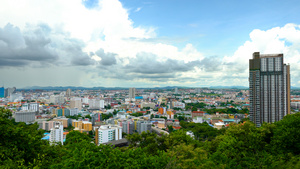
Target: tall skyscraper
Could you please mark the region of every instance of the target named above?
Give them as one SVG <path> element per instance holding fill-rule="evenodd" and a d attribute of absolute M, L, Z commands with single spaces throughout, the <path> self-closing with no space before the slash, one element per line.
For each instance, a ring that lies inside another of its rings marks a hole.
<path fill-rule="evenodd" d="M 71 95 L 72 90 L 69 88 L 66 90 L 66 97 L 70 97 Z"/>
<path fill-rule="evenodd" d="M 250 120 L 255 123 L 259 127 L 264 122 L 272 123 L 281 120 L 285 115 L 290 114 L 290 66 L 283 63 L 283 54 L 261 54 L 258 52 L 253 53 L 253 58 L 249 60 L 249 83 L 250 105 Z"/>
<path fill-rule="evenodd" d="M 129 88 L 129 97 L 130 99 L 134 99 L 135 98 L 136 90 L 135 88 Z"/>

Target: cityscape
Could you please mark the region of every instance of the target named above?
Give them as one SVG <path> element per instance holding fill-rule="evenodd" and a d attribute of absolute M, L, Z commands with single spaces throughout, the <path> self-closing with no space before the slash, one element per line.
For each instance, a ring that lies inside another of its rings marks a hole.
<path fill-rule="evenodd" d="M 0 168 L 250 168 L 300 168 L 300 162 L 300 59 L 300 31 L 299 18 L 293 17 L 300 7 L 287 2 L 262 2 L 263 6 L 270 5 L 270 9 L 258 6 L 258 1 L 237 3 L 230 1 L 226 3 L 215 2 L 149 1 L 107 0 L 85 0 L 42 2 L 34 0 L 27 0 L 17 5 L 8 0 L 4 0 L 0 13 L 4 16 L 0 18 Z M 289 15 L 273 12 L 282 8 L 290 9 Z M 257 14 L 246 10 L 257 7 Z"/>

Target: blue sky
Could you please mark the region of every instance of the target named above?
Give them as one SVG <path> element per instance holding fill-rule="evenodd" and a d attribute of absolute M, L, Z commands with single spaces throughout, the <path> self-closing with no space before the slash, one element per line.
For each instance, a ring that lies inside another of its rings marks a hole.
<path fill-rule="evenodd" d="M 200 50 L 209 55 L 228 55 L 233 54 L 237 47 L 241 45 L 247 40 L 249 39 L 249 32 L 255 29 L 260 29 L 264 30 L 279 26 L 283 26 L 287 23 L 299 23 L 300 1 L 279 1 L 269 0 L 263 1 L 259 0 L 249 1 L 245 1 L 229 0 L 225 1 L 215 0 L 208 1 L 194 0 L 154 0 L 150 1 L 130 0 L 121 0 L 124 6 L 132 11 L 134 11 L 138 8 L 142 8 L 139 12 L 131 12 L 130 17 L 136 25 L 140 25 L 153 26 L 158 28 L 158 36 L 162 36 L 186 39 L 184 43 L 174 44 L 180 47 L 188 41 L 192 43 Z"/>
<path fill-rule="evenodd" d="M 3 52 L 0 56 L 0 78 L 5 86 L 77 86 L 138 87 L 173 86 L 189 86 L 193 87 L 239 85 L 248 87 L 248 62 L 253 52 L 259 51 L 263 53 L 284 53 L 286 62 L 291 64 L 292 86 L 300 86 L 300 50 L 300 20 L 299 16 L 300 6 L 300 1 L 292 0 L 283 1 L 269 0 L 237 1 L 229 0 L 225 1 L 215 0 L 208 1 L 192 0 L 61 0 L 46 1 L 25 0 L 17 6 L 8 0 L 4 0 L 0 9 L 0 47 Z M 24 79 L 29 73 L 41 79 L 32 78 Z"/>

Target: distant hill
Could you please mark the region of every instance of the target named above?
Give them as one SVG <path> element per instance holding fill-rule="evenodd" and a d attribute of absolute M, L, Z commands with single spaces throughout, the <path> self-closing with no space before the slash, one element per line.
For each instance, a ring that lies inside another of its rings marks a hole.
<path fill-rule="evenodd" d="M 245 89 L 249 89 L 249 87 L 241 86 L 210 86 L 209 89 L 242 89 L 240 90 Z"/>
<path fill-rule="evenodd" d="M 104 87 L 83 87 L 67 86 L 48 86 L 44 87 L 38 86 L 34 86 L 30 87 L 27 87 L 22 89 L 29 90 L 66 90 L 70 88 L 72 90 L 119 90 L 126 89 L 128 88 L 112 87 L 108 88 Z"/>
<path fill-rule="evenodd" d="M 20 89 L 23 90 L 66 90 L 69 88 L 72 90 L 127 90 L 130 88 L 126 87 L 85 87 L 67 86 L 29 86 L 31 87 L 27 87 Z M 176 88 L 181 89 L 187 89 L 191 88 L 191 89 L 195 88 L 199 88 L 216 89 L 248 89 L 248 87 L 242 86 L 217 86 L 203 87 L 205 86 L 193 87 L 175 86 L 168 86 L 164 87 L 145 87 L 135 88 L 138 89 L 160 89 L 171 90 Z M 297 89 L 300 89 L 300 88 L 297 87 Z M 292 88 L 293 90 L 293 87 Z"/>

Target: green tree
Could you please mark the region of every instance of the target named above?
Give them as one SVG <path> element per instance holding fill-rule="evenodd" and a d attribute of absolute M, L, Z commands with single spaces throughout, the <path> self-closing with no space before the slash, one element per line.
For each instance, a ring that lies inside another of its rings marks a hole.
<path fill-rule="evenodd" d="M 92 118 L 89 114 L 84 117 L 87 118 L 91 119 Z"/>
<path fill-rule="evenodd" d="M 180 121 L 184 121 L 184 117 L 182 116 L 178 116 L 178 120 Z"/>
<path fill-rule="evenodd" d="M 168 154 L 171 158 L 173 160 L 170 160 L 167 166 L 170 168 L 214 168 L 214 164 L 212 162 L 208 161 L 208 153 L 204 150 L 198 147 L 199 148 L 195 148 L 192 144 L 187 145 L 185 144 L 180 144 L 171 149 L 168 150 Z"/>
<path fill-rule="evenodd" d="M 118 113 L 115 109 L 113 112 L 113 115 L 116 115 Z"/>
<path fill-rule="evenodd" d="M 109 104 L 107 105 L 105 105 L 105 109 L 111 109 L 111 105 Z"/>
<path fill-rule="evenodd" d="M 169 133 L 173 132 L 174 131 L 173 126 L 168 126 L 168 129 Z"/>
<path fill-rule="evenodd" d="M 65 145 L 69 145 L 77 143 L 84 141 L 90 142 L 91 140 L 91 139 L 87 134 L 78 132 L 79 131 L 70 131 L 72 132 L 68 132 L 70 133 L 66 135 L 66 138 Z"/>
<path fill-rule="evenodd" d="M 252 122 L 246 121 L 245 123 L 232 125 L 226 130 L 224 135 L 221 135 L 211 142 L 209 150 L 212 153 L 211 160 L 218 164 L 226 164 L 227 167 L 232 168 L 267 168 L 272 165 L 273 158 L 268 152 L 268 146 L 270 138 L 270 134 L 274 125 L 272 124 L 265 124 L 262 128 L 257 128 Z"/>
<path fill-rule="evenodd" d="M 135 113 L 132 113 L 131 115 L 136 117 L 143 116 L 143 113 L 139 112 Z"/>
<path fill-rule="evenodd" d="M 276 153 L 284 154 L 291 153 L 295 155 L 300 155 L 300 127 L 300 113 L 296 113 L 298 114 L 289 115 L 285 116 L 282 120 L 275 123 L 275 127 L 273 131 L 273 135 L 271 143 L 273 151 Z"/>
<path fill-rule="evenodd" d="M 129 142 L 131 147 L 133 147 L 137 146 L 140 141 L 142 140 L 141 136 L 137 133 L 133 133 L 135 134 L 127 135 L 127 137 L 126 137 Z"/>
<path fill-rule="evenodd" d="M 10 120 L 12 114 L 9 109 L 0 108 L 0 135 L 2 139 L 0 139 L 0 166 L 6 165 L 9 167 L 15 168 L 18 166 L 34 166 L 38 165 L 38 162 L 42 163 L 42 156 L 45 156 L 43 151 L 45 147 L 49 146 L 48 142 L 42 139 L 44 131 L 42 130 L 38 130 L 38 123 L 27 125 L 23 122 L 17 123 L 13 120 L 15 119 Z"/>

